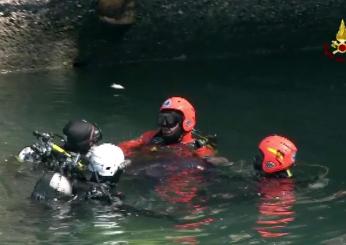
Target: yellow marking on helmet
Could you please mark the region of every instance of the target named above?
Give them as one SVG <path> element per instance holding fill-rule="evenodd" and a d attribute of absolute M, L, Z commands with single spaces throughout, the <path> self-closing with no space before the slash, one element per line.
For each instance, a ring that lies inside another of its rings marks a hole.
<path fill-rule="evenodd" d="M 284 156 L 284 154 L 280 151 L 278 151 L 278 150 L 274 148 L 268 147 L 267 150 L 273 154 L 277 156 L 276 157 L 280 160 L 283 160 Z"/>
<path fill-rule="evenodd" d="M 279 160 L 283 160 L 284 156 L 285 155 L 281 152 L 279 151 L 278 150 L 276 155 L 278 159 L 279 157 Z"/>
<path fill-rule="evenodd" d="M 277 154 L 277 150 L 273 148 L 269 147 L 268 146 L 267 150 L 272 153 L 276 155 Z"/>

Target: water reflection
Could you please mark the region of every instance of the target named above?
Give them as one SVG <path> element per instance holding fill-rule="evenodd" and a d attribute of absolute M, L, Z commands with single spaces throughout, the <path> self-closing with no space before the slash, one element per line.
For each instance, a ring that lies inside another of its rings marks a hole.
<path fill-rule="evenodd" d="M 158 185 L 155 189 L 158 194 L 161 198 L 169 203 L 169 205 L 178 205 L 180 212 L 184 209 L 183 217 L 180 218 L 180 222 L 174 226 L 179 232 L 194 231 L 199 231 L 200 234 L 204 226 L 214 223 L 215 219 L 210 216 L 210 208 L 208 205 L 208 197 L 203 193 L 201 193 L 201 189 L 206 181 L 201 170 L 197 169 L 186 169 L 173 176 L 170 176 Z M 185 236 L 174 239 L 175 242 L 183 244 L 198 244 L 197 235 L 193 236 Z"/>
<path fill-rule="evenodd" d="M 258 206 L 258 212 L 259 214 L 256 222 L 257 224 L 256 228 L 255 228 L 260 235 L 265 238 L 271 238 L 280 237 L 284 236 L 289 235 L 288 229 L 288 225 L 295 220 L 295 216 L 294 205 L 296 201 L 294 181 L 293 179 L 261 179 L 259 182 L 259 188 L 260 200 Z"/>
<path fill-rule="evenodd" d="M 168 238 L 176 243 L 189 244 L 198 244 L 198 239 L 195 233 L 199 234 L 203 233 L 203 228 L 207 225 L 209 225 L 216 220 L 210 216 L 211 211 L 208 205 L 208 198 L 206 194 L 203 190 L 207 184 L 206 173 L 208 166 L 203 160 L 195 156 L 193 152 L 188 146 L 181 144 L 171 146 L 155 147 L 155 151 L 148 151 L 146 146 L 136 152 L 132 159 L 132 164 L 127 171 L 127 173 L 141 178 L 147 179 L 147 182 L 153 183 L 146 192 L 153 191 L 156 197 L 156 205 L 150 198 L 146 197 L 147 206 L 151 205 L 151 209 L 165 213 L 172 216 L 174 220 L 173 227 L 178 234 L 189 232 L 195 234 L 192 236 L 179 236 Z"/>

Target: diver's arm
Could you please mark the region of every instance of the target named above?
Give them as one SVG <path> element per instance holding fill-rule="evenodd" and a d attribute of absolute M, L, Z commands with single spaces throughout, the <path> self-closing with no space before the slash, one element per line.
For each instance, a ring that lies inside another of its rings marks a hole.
<path fill-rule="evenodd" d="M 132 155 L 133 154 L 133 150 L 143 145 L 142 140 L 141 142 L 141 137 L 138 138 L 122 142 L 117 145 L 123 150 L 125 156 L 127 157 Z"/>
<path fill-rule="evenodd" d="M 173 216 L 168 213 L 164 213 L 151 210 L 147 209 L 140 209 L 130 205 L 126 204 L 121 204 L 119 207 L 119 211 L 125 215 L 126 216 L 130 215 L 141 216 L 152 218 L 162 219 L 166 219 L 170 221 L 172 221 L 176 223 L 180 221 L 179 220 Z"/>
<path fill-rule="evenodd" d="M 211 156 L 213 157 L 209 157 L 205 158 L 205 161 L 210 164 L 214 166 L 224 166 L 229 165 L 230 161 L 227 158 L 219 156 Z"/>
<path fill-rule="evenodd" d="M 203 146 L 202 146 L 198 148 L 194 151 L 197 156 L 201 158 L 206 158 L 215 156 L 215 152 L 214 148 L 211 147 L 207 145 Z"/>
<path fill-rule="evenodd" d="M 118 145 L 123 151 L 126 157 L 130 156 L 132 155 L 134 150 L 140 147 L 149 143 L 150 143 L 151 139 L 156 135 L 158 131 L 156 130 L 152 130 L 144 133 L 139 137 L 138 138 L 126 141 L 120 142 Z"/>
<path fill-rule="evenodd" d="M 218 166 L 227 164 L 229 161 L 227 158 L 219 156 L 215 156 L 216 154 L 214 148 L 208 145 L 204 146 L 203 146 L 195 150 L 195 154 L 199 157 L 203 159 L 208 163 L 214 166 Z"/>

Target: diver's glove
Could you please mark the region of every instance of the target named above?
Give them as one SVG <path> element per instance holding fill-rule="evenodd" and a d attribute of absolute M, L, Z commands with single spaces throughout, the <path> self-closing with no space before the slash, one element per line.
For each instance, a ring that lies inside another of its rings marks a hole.
<path fill-rule="evenodd" d="M 108 198 L 108 195 L 105 194 L 105 191 L 109 192 L 107 184 L 103 183 L 100 183 L 96 185 L 92 185 L 92 186 L 87 193 L 86 198 L 89 199 L 96 199 L 101 200 L 99 199 L 104 199 Z"/>
<path fill-rule="evenodd" d="M 120 193 L 118 191 L 115 195 L 111 195 L 110 192 L 110 188 L 108 184 L 104 183 L 99 183 L 101 184 L 93 185 L 87 193 L 86 198 L 87 199 L 91 199 L 95 200 L 106 201 L 110 203 L 111 204 L 117 205 L 121 205 L 122 203 L 121 199 L 122 197 Z"/>
<path fill-rule="evenodd" d="M 215 149 L 216 149 L 217 145 L 217 135 L 215 134 L 211 135 L 207 135 L 205 136 L 201 134 L 198 130 L 193 130 L 192 133 L 196 139 L 196 147 L 198 148 L 204 146 L 208 146 L 208 145 Z"/>

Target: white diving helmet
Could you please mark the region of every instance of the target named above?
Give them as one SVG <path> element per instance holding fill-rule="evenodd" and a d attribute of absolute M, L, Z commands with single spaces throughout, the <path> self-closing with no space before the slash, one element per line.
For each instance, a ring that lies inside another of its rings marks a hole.
<path fill-rule="evenodd" d="M 89 151 L 87 155 L 89 159 L 89 163 L 88 168 L 91 172 L 97 172 L 98 176 L 107 177 L 114 176 L 117 171 L 124 168 L 126 164 L 125 157 L 123 152 L 120 147 L 114 145 L 110 143 L 105 143 L 100 145 L 92 147 Z"/>

